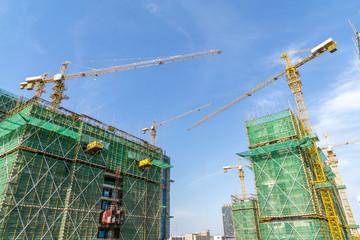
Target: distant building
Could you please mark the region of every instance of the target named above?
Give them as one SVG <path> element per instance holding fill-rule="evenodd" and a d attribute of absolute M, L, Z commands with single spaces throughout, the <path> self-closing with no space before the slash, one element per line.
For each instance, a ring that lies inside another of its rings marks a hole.
<path fill-rule="evenodd" d="M 183 236 L 179 236 L 171 237 L 170 240 L 210 240 L 210 231 L 205 231 L 207 232 L 198 232 L 187 234 L 186 234 Z"/>
<path fill-rule="evenodd" d="M 213 236 L 212 235 L 211 240 L 224 240 L 225 239 L 224 236 Z"/>
<path fill-rule="evenodd" d="M 233 222 L 232 205 L 230 204 L 225 204 L 222 208 L 223 223 L 224 231 L 224 239 L 227 240 L 235 240 L 234 227 Z"/>
<path fill-rule="evenodd" d="M 175 237 L 170 237 L 170 239 L 168 240 L 185 240 L 185 236 L 173 236 Z"/>

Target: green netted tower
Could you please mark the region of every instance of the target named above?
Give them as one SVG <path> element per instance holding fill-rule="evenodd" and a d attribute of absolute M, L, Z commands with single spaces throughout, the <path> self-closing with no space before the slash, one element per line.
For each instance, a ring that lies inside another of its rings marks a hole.
<path fill-rule="evenodd" d="M 1 90 L 0 95 L 0 177 L 0 239 L 99 239 L 108 237 L 109 232 L 114 231 L 113 239 L 153 240 L 169 236 L 169 203 L 170 159 L 158 148 L 141 139 L 85 115 L 81 115 L 62 108 L 52 112 L 50 102 L 36 98 L 28 100 Z M 101 223 L 101 215 L 114 201 L 125 214 L 124 223 L 115 225 Z M 94 142 L 101 144 L 101 148 L 95 151 L 87 151 L 87 146 Z M 150 166 L 139 168 L 137 163 L 144 159 L 149 159 L 153 162 Z M 116 187 L 118 196 L 112 196 Z"/>
<path fill-rule="evenodd" d="M 258 208 L 256 199 L 246 198 L 248 199 L 239 199 L 233 202 L 232 205 L 233 219 L 235 236 L 236 240 L 259 240 L 261 235 L 260 230 L 258 216 Z"/>
<path fill-rule="evenodd" d="M 335 177 L 329 165 L 325 162 L 326 158 L 319 149 L 319 153 L 323 163 L 323 167 L 328 181 L 320 184 L 314 183 L 314 168 L 307 148 L 313 144 L 310 140 L 318 137 L 306 135 L 301 123 L 291 109 L 246 122 L 246 127 L 250 151 L 238 154 L 247 158 L 252 162 L 258 201 L 258 217 L 260 224 L 261 239 L 332 239 L 322 201 L 318 189 L 326 187 L 330 190 L 342 230 L 344 239 L 350 239 L 350 233 L 347 227 L 347 221 L 334 179 Z"/>

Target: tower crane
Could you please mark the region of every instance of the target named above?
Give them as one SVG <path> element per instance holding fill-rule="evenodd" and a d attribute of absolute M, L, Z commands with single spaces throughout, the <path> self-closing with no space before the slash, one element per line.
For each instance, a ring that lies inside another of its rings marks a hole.
<path fill-rule="evenodd" d="M 239 165 L 237 166 L 227 166 L 223 167 L 224 173 L 227 173 L 227 170 L 232 169 L 236 169 L 236 167 L 239 171 L 239 177 L 241 182 L 242 196 L 244 200 L 246 197 L 245 184 L 244 180 L 244 176 L 243 165 L 241 165 L 241 159 L 243 158 L 239 157 Z"/>
<path fill-rule="evenodd" d="M 351 226 L 356 226 L 355 220 L 348 200 L 345 189 L 346 189 L 344 185 L 343 184 L 339 171 L 338 166 L 338 162 L 335 157 L 337 156 L 334 152 L 334 147 L 337 147 L 346 145 L 360 142 L 360 138 L 356 138 L 345 142 L 337 143 L 333 145 L 329 144 L 328 139 L 329 134 L 324 134 L 326 145 L 327 146 L 321 147 L 322 151 L 326 149 L 327 153 L 327 155 L 330 164 L 336 177 L 335 180 L 338 187 L 338 190 L 340 194 L 348 219 L 350 227 Z M 351 228 L 352 232 L 355 237 L 359 238 L 360 236 L 357 228 Z"/>
<path fill-rule="evenodd" d="M 155 145 L 156 131 L 156 127 L 158 127 L 167 123 L 171 122 L 175 120 L 183 117 L 197 111 L 201 111 L 200 110 L 210 106 L 214 104 L 212 103 L 206 105 L 190 111 L 173 118 L 169 120 L 162 122 L 158 124 L 155 124 L 155 120 L 153 120 L 153 125 L 150 127 L 142 129 L 143 134 L 144 134 L 148 131 L 151 130 L 152 144 Z"/>
<path fill-rule="evenodd" d="M 26 78 L 25 82 L 20 83 L 20 88 L 24 90 L 25 86 L 27 90 L 33 90 L 35 86 L 37 86 L 36 93 L 36 97 L 40 98 L 45 91 L 44 90 L 45 84 L 55 82 L 51 96 L 52 109 L 57 110 L 62 100 L 70 98 L 63 93 L 66 89 L 64 81 L 71 79 L 87 77 L 116 72 L 130 70 L 137 68 L 152 66 L 192 59 L 214 55 L 222 53 L 220 50 L 211 50 L 207 51 L 200 52 L 183 55 L 179 55 L 162 58 L 140 62 L 117 66 L 75 73 L 73 74 L 66 74 L 67 67 L 71 62 L 67 61 L 62 64 L 62 68 L 60 73 L 56 74 L 52 77 L 48 77 L 48 73 L 45 73 L 40 76 L 30 77 Z"/>
<path fill-rule="evenodd" d="M 238 98 L 227 104 L 188 128 L 190 130 L 195 127 L 210 119 L 248 97 L 274 82 L 280 78 L 286 75 L 288 84 L 295 98 L 301 122 L 304 127 L 305 135 L 312 135 L 312 130 L 302 95 L 302 88 L 301 90 L 302 82 L 298 70 L 299 67 L 328 51 L 332 53 L 337 50 L 335 41 L 331 38 L 330 38 L 325 41 L 314 48 L 291 52 L 292 53 L 302 52 L 310 50 L 310 55 L 305 58 L 294 65 L 293 65 L 288 56 L 289 52 L 283 53 L 281 58 L 285 60 L 286 65 L 286 69 L 273 77 L 258 85 L 253 89 L 247 92 Z M 324 206 L 332 237 L 334 240 L 343 239 L 343 237 L 338 218 L 331 196 L 329 189 L 324 188 L 320 188 L 319 191 Z M 316 144 L 314 139 L 311 139 L 312 143 L 312 146 L 308 148 L 314 168 L 314 183 L 321 183 L 327 181 L 322 165 Z"/>
<path fill-rule="evenodd" d="M 354 44 L 357 50 L 358 51 L 354 54 L 360 59 L 360 32 L 357 31 L 355 27 L 350 21 L 351 20 L 348 20 L 351 27 L 355 35 L 355 37 L 353 37 Z M 358 13 L 360 14 L 360 12 L 358 9 Z"/>

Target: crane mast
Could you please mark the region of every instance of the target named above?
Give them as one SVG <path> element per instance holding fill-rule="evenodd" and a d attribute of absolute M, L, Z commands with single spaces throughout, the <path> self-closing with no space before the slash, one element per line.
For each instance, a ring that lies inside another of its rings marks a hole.
<path fill-rule="evenodd" d="M 328 139 L 329 134 L 325 134 L 324 137 L 325 137 L 326 147 L 322 147 L 321 149 L 326 149 L 327 152 L 327 156 L 330 164 L 336 177 L 335 180 L 337 185 L 341 187 L 345 186 L 344 185 L 341 178 L 338 167 L 338 162 L 335 157 L 337 156 L 334 152 L 334 147 L 336 147 L 350 144 L 360 142 L 359 138 L 348 141 L 341 143 L 339 143 L 332 145 L 329 144 Z M 346 194 L 345 188 L 341 188 L 337 190 L 339 191 L 348 219 L 349 223 L 349 225 L 355 226 L 356 224 L 351 208 L 351 207 Z M 350 229 L 355 237 L 360 237 L 358 230 L 358 229 L 354 228 Z"/>
<path fill-rule="evenodd" d="M 222 112 L 235 105 L 241 101 L 251 96 L 255 93 L 259 91 L 272 83 L 286 75 L 286 74 L 290 76 L 294 75 L 298 68 L 306 63 L 319 56 L 328 50 L 333 53 L 336 49 L 336 44 L 331 38 L 316 47 L 311 49 L 311 54 L 307 57 L 293 66 L 288 57 L 289 53 L 285 53 L 280 57 L 285 59 L 285 60 L 292 68 L 289 67 L 285 70 L 281 72 L 262 83 L 256 86 L 256 87 L 237 98 L 228 104 L 220 108 L 214 112 L 195 123 L 187 129 L 190 130 L 209 120 Z M 300 50 L 292 52 L 291 53 L 303 52 L 305 50 Z M 331 43 L 335 43 L 335 46 L 331 45 Z M 295 88 L 295 83 L 293 83 Z"/>
<path fill-rule="evenodd" d="M 285 59 L 286 63 L 286 75 L 288 82 L 288 84 L 295 98 L 299 114 L 300 119 L 305 131 L 305 135 L 309 135 L 313 133 L 312 130 L 302 94 L 302 88 L 301 90 L 302 83 L 298 72 L 298 68 L 293 65 L 288 57 L 286 53 L 285 53 L 280 57 Z M 326 214 L 329 224 L 331 233 L 334 239 L 343 239 L 342 233 L 340 227 L 337 214 L 334 205 L 329 189 L 323 188 L 319 190 L 323 202 Z M 322 165 L 316 144 L 315 140 L 311 138 L 312 145 L 308 148 L 314 168 L 315 178 L 315 183 L 319 183 L 327 181 Z M 334 41 L 330 47 L 331 51 L 336 51 L 336 44 Z"/>
<path fill-rule="evenodd" d="M 179 55 L 162 58 L 129 64 L 111 67 L 107 68 L 97 69 L 89 71 L 80 72 L 72 74 L 66 74 L 67 67 L 71 63 L 68 61 L 62 64 L 62 68 L 61 72 L 55 75 L 51 78 L 47 78 L 48 74 L 46 73 L 40 76 L 26 78 L 25 82 L 20 83 L 20 88 L 22 89 L 27 88 L 27 90 L 33 90 L 35 86 L 37 86 L 36 97 L 40 98 L 45 91 L 44 90 L 45 84 L 54 82 L 55 84 L 52 94 L 50 96 L 53 109 L 56 110 L 58 109 L 62 101 L 62 100 L 70 98 L 63 93 L 66 89 L 64 81 L 67 80 L 92 76 L 97 76 L 103 74 L 130 70 L 138 68 L 164 64 L 169 63 L 187 60 L 219 54 L 222 52 L 219 50 L 210 50 L 196 53 L 192 53 L 184 55 Z"/>
<path fill-rule="evenodd" d="M 239 157 L 239 165 L 237 166 L 229 166 L 223 167 L 224 173 L 227 173 L 227 170 L 232 169 L 236 169 L 236 167 L 239 171 L 239 176 L 241 184 L 242 194 L 243 199 L 246 199 L 246 193 L 245 189 L 244 174 L 243 167 L 241 163 L 241 157 Z"/>
<path fill-rule="evenodd" d="M 311 54 L 307 57 L 294 65 L 291 62 L 288 56 L 288 53 L 284 53 L 281 57 L 286 61 L 286 69 L 282 72 L 264 82 L 248 92 L 196 123 L 189 127 L 188 130 L 190 130 L 239 102 L 250 96 L 254 93 L 269 85 L 284 75 L 287 76 L 288 84 L 295 98 L 297 105 L 301 122 L 305 130 L 305 135 L 313 134 L 307 112 L 302 95 L 302 88 L 301 90 L 302 83 L 298 72 L 298 68 L 306 63 L 328 51 L 332 53 L 337 50 L 336 43 L 333 39 L 330 38 L 312 49 L 311 50 Z M 331 233 L 334 240 L 343 239 L 337 214 L 329 190 L 325 188 L 322 188 L 318 190 L 324 206 L 325 210 Z M 314 183 L 321 183 L 327 180 L 322 167 L 316 144 L 314 139 L 312 139 L 312 146 L 308 148 L 314 168 Z"/>

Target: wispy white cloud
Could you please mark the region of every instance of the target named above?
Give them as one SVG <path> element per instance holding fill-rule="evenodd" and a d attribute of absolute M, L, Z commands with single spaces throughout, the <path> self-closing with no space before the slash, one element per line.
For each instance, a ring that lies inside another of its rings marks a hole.
<path fill-rule="evenodd" d="M 181 207 L 175 207 L 171 209 L 171 214 L 177 218 L 177 219 L 182 218 L 187 218 L 194 217 L 195 215 L 194 211 L 190 210 L 192 209 L 188 209 Z"/>
<path fill-rule="evenodd" d="M 285 61 L 280 59 L 283 53 L 289 53 L 288 56 L 291 62 L 294 64 L 298 62 L 303 58 L 300 56 L 304 55 L 300 53 L 291 53 L 289 52 L 295 52 L 300 50 L 309 48 L 309 43 L 305 41 L 302 42 L 298 41 L 297 42 L 293 42 L 289 43 L 288 47 L 284 48 L 285 49 L 280 49 L 272 54 L 264 58 L 265 63 L 269 64 L 281 65 L 285 66 Z"/>
<path fill-rule="evenodd" d="M 193 189 L 199 187 L 204 184 L 211 180 L 213 178 L 217 176 L 222 174 L 222 171 L 215 171 L 217 172 L 213 172 L 207 175 L 204 175 L 198 178 L 193 180 L 192 182 L 188 184 L 188 187 Z"/>
<path fill-rule="evenodd" d="M 154 3 L 149 3 L 145 4 L 144 8 L 150 13 L 154 14 L 158 14 L 160 11 L 160 9 L 158 5 Z"/>
<path fill-rule="evenodd" d="M 46 54 L 46 52 L 42 47 L 40 44 L 32 42 L 33 43 L 29 43 L 31 46 L 37 53 L 45 55 L 43 54 Z"/>
<path fill-rule="evenodd" d="M 317 104 L 313 107 L 309 109 L 310 118 L 314 120 L 313 130 L 317 133 L 322 140 L 319 145 L 325 145 L 323 134 L 330 133 L 329 142 L 333 144 L 349 140 L 360 137 L 360 74 L 357 68 L 357 59 L 354 59 L 349 65 L 336 79 L 335 83 L 329 88 L 317 97 Z M 335 149 L 337 156 L 340 175 L 348 190 L 346 191 L 352 210 L 357 221 L 360 219 L 356 213 L 360 208 L 356 199 L 360 192 L 357 175 L 360 167 L 360 162 L 357 161 L 360 149 L 359 144 L 353 144 L 346 147 L 339 147 Z"/>
<path fill-rule="evenodd" d="M 327 132 L 334 133 L 342 132 L 342 134 L 356 134 L 356 132 L 360 134 L 360 130 L 359 128 L 360 124 L 359 120 L 360 116 L 360 76 L 355 60 L 343 73 L 338 76 L 335 83 L 329 91 L 324 92 L 320 95 L 315 108 L 310 110 L 312 116 L 314 116 L 316 124 L 314 125 L 314 129 L 318 132 L 323 134 Z"/>

